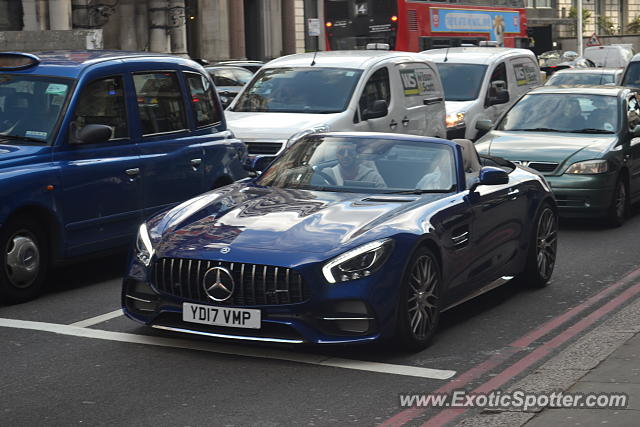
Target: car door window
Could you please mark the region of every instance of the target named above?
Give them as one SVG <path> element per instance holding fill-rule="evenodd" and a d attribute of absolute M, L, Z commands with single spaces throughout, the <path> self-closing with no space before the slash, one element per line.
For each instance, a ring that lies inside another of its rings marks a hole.
<path fill-rule="evenodd" d="M 507 78 L 506 67 L 505 63 L 501 63 L 496 66 L 491 76 L 488 93 L 488 98 L 497 97 L 498 91 L 502 89 L 507 90 Z"/>
<path fill-rule="evenodd" d="M 97 124 L 106 125 L 112 128 L 112 135 L 111 139 L 126 138 L 129 136 L 122 78 L 118 76 L 114 76 L 94 81 L 85 86 L 82 90 L 79 97 L 74 114 L 74 119 L 76 132 L 80 130 L 87 125 L 92 124 Z"/>
<path fill-rule="evenodd" d="M 629 98 L 627 105 L 627 118 L 629 130 L 633 130 L 637 125 L 640 125 L 640 103 L 638 100 L 637 96 L 634 95 Z"/>
<path fill-rule="evenodd" d="M 190 93 L 190 97 L 197 127 L 200 127 L 220 123 L 222 114 L 215 99 L 213 88 L 209 80 L 203 75 L 196 73 L 185 73 Z"/>
<path fill-rule="evenodd" d="M 185 108 L 177 75 L 173 72 L 156 72 L 154 73 L 140 73 L 133 76 L 141 125 L 142 133 L 144 135 L 172 132 L 186 129 Z"/>
<path fill-rule="evenodd" d="M 391 94 L 388 69 L 385 67 L 378 70 L 370 77 L 365 86 L 359 101 L 360 112 L 371 108 L 376 100 L 385 100 L 389 106 L 391 102 Z"/>

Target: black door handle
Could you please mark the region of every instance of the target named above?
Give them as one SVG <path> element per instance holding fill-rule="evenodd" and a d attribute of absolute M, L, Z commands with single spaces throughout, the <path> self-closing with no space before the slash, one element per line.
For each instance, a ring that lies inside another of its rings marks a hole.
<path fill-rule="evenodd" d="M 392 120 L 389 125 L 392 130 L 395 130 L 397 127 L 398 123 L 396 121 L 392 119 Z"/>
<path fill-rule="evenodd" d="M 406 116 L 405 118 L 403 118 L 402 122 L 403 126 L 407 127 L 409 125 L 410 121 Z"/>

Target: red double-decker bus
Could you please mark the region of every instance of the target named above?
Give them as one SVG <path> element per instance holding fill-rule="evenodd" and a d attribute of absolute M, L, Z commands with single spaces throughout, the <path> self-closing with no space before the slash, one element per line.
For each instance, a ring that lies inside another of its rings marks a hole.
<path fill-rule="evenodd" d="M 458 2 L 454 4 L 446 2 L 411 0 L 325 0 L 325 25 L 328 50 L 363 49 L 370 43 L 387 43 L 392 50 L 419 51 L 435 48 L 450 47 L 465 45 L 478 45 L 487 40 L 492 45 L 508 47 L 528 47 L 527 24 L 524 6 L 520 8 L 501 6 L 509 4 L 524 3 L 511 0 L 491 0 L 492 7 L 478 6 L 477 2 Z"/>

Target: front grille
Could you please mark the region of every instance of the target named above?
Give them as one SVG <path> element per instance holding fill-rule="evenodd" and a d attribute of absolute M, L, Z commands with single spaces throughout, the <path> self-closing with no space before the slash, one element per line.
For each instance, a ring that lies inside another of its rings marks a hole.
<path fill-rule="evenodd" d="M 247 142 L 246 145 L 247 145 L 249 154 L 256 155 L 273 155 L 279 152 L 283 144 L 279 142 Z"/>
<path fill-rule="evenodd" d="M 203 281 L 205 274 L 210 268 L 218 266 L 226 268 L 232 274 L 235 284 L 232 296 L 224 302 L 215 302 L 215 304 L 241 306 L 292 304 L 306 301 L 310 296 L 310 290 L 305 287 L 301 275 L 296 271 L 288 268 L 254 264 L 172 258 L 161 258 L 155 262 L 152 275 L 152 282 L 161 293 L 209 304 L 214 303 L 205 292 Z"/>
<path fill-rule="evenodd" d="M 542 173 L 550 173 L 554 171 L 555 171 L 558 166 L 558 163 L 552 162 L 530 162 L 528 166 L 533 169 Z"/>

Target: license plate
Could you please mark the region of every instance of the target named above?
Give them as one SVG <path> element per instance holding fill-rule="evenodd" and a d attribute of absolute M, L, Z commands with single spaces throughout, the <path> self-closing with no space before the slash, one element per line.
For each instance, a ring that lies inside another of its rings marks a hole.
<path fill-rule="evenodd" d="M 188 303 L 183 303 L 183 321 L 211 325 L 244 328 L 260 329 L 261 324 L 261 311 L 256 309 L 245 309 L 218 307 Z"/>

